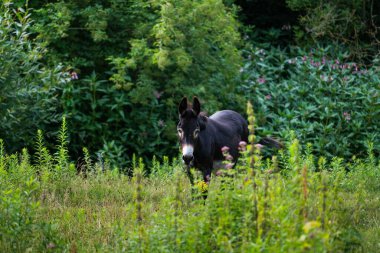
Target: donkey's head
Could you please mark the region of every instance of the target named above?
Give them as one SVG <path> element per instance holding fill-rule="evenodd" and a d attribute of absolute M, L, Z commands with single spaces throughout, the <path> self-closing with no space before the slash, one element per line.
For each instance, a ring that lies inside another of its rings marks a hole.
<path fill-rule="evenodd" d="M 199 114 L 200 114 L 201 106 L 199 101 L 195 96 L 191 107 L 188 106 L 188 102 L 185 96 L 180 103 L 178 108 L 179 116 L 179 122 L 177 128 L 179 139 L 181 145 L 183 158 L 184 162 L 189 166 L 194 158 L 194 150 L 196 147 L 200 131 L 205 127 L 204 123 Z"/>

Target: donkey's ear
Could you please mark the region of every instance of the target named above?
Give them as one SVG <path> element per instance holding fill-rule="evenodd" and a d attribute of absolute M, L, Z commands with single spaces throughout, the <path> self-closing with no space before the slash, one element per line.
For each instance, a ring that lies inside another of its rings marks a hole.
<path fill-rule="evenodd" d="M 193 111 L 197 114 L 195 115 L 199 115 L 199 114 L 201 111 L 201 105 L 197 97 L 194 97 L 193 99 L 193 103 L 192 107 Z"/>
<path fill-rule="evenodd" d="M 178 107 L 178 111 L 180 116 L 183 115 L 184 111 L 185 112 L 187 108 L 187 98 L 185 97 L 183 97 Z"/>

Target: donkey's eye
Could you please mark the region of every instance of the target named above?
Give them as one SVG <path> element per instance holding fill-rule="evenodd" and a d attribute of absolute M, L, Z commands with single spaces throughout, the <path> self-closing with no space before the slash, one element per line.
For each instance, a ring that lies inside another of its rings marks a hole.
<path fill-rule="evenodd" d="M 196 138 L 197 138 L 199 134 L 200 129 L 199 131 L 198 127 L 197 130 L 196 128 L 193 134 L 195 139 Z"/>
<path fill-rule="evenodd" d="M 177 129 L 179 137 L 182 138 L 183 136 L 183 130 L 180 128 Z"/>

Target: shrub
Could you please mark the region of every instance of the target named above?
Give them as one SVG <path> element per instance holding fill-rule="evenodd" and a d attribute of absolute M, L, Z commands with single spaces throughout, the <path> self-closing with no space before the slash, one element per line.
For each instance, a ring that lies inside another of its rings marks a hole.
<path fill-rule="evenodd" d="M 357 59 L 370 61 L 378 54 L 380 46 L 378 28 L 380 25 L 380 20 L 378 16 L 373 14 L 380 12 L 380 5 L 378 1 L 355 0 L 311 1 L 309 0 L 286 0 L 289 7 L 295 11 L 301 11 L 304 13 L 300 17 L 299 26 L 295 26 L 294 29 L 296 35 L 296 39 L 299 45 L 304 45 L 306 41 L 313 43 L 334 43 L 338 45 L 343 45 L 347 47 L 351 59 Z"/>
<path fill-rule="evenodd" d="M 315 152 L 328 157 L 337 156 L 348 158 L 354 155 L 364 156 L 366 148 L 366 142 L 370 139 L 374 144 L 374 151 L 377 155 L 380 150 L 379 140 L 380 114 L 380 92 L 378 71 L 376 67 L 367 68 L 353 62 L 346 62 L 344 53 L 337 54 L 330 48 L 324 48 L 313 49 L 308 53 L 297 47 L 289 51 L 272 48 L 268 50 L 256 48 L 246 51 L 246 59 L 242 74 L 242 83 L 241 88 L 247 99 L 253 101 L 257 115 L 260 135 L 271 135 L 285 137 L 290 130 L 294 130 L 296 134 L 303 143 L 312 143 Z"/>
<path fill-rule="evenodd" d="M 56 123 L 60 113 L 58 96 L 60 92 L 60 86 L 67 81 L 66 77 L 62 72 L 62 67 L 49 68 L 39 63 L 40 59 L 45 53 L 44 49 L 41 44 L 31 39 L 30 29 L 31 23 L 29 10 L 21 8 L 13 9 L 11 3 L 7 3 L 0 6 L 0 121 L 2 122 L 0 126 L 0 138 L 3 138 L 11 152 L 18 150 L 25 146 L 31 146 L 33 142 L 33 138 L 38 128 L 43 129 L 49 136 L 54 131 L 50 127 Z"/>
<path fill-rule="evenodd" d="M 49 222 L 40 221 L 37 213 L 40 206 L 38 199 L 40 195 L 41 184 L 37 179 L 36 169 L 30 164 L 30 158 L 28 153 L 25 148 L 21 155 L 14 154 L 10 155 L 5 155 L 3 142 L 0 138 L 0 250 L 3 252 L 24 252 L 28 251 L 43 252 L 48 251 L 51 249 L 64 250 L 63 243 L 57 235 L 56 226 Z"/>
<path fill-rule="evenodd" d="M 118 158 L 119 167 L 125 167 L 126 163 L 120 160 L 130 160 L 133 153 L 150 159 L 154 155 L 160 158 L 164 155 L 173 155 L 177 152 L 175 130 L 178 99 L 185 95 L 198 95 L 206 100 L 207 109 L 214 110 L 224 104 L 230 108 L 239 107 L 235 94 L 236 82 L 239 71 L 240 55 L 238 48 L 239 40 L 238 25 L 231 11 L 224 6 L 222 1 L 216 0 L 206 1 L 153 1 L 148 5 L 133 5 L 139 11 L 151 17 L 140 22 L 139 27 L 129 40 L 130 48 L 122 53 L 109 54 L 109 62 L 112 66 L 110 80 L 104 80 L 104 75 L 94 73 L 71 83 L 65 87 L 63 101 L 70 125 L 69 129 L 76 129 L 70 133 L 75 150 L 79 151 L 84 142 L 91 152 L 99 151 L 107 158 Z"/>

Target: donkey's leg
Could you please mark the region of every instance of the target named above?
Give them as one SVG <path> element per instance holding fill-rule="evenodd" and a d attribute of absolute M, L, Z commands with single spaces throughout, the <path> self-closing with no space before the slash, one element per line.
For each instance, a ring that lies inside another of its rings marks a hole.
<path fill-rule="evenodd" d="M 211 164 L 202 170 L 203 175 L 203 179 L 206 184 L 209 185 L 211 179 L 211 175 L 213 166 L 212 162 Z M 206 200 L 208 195 L 208 189 L 206 189 L 207 190 L 203 193 L 203 197 L 205 201 Z"/>
<path fill-rule="evenodd" d="M 205 183 L 209 184 L 211 179 L 211 176 L 212 168 L 213 167 L 202 170 L 203 174 L 203 178 Z"/>

